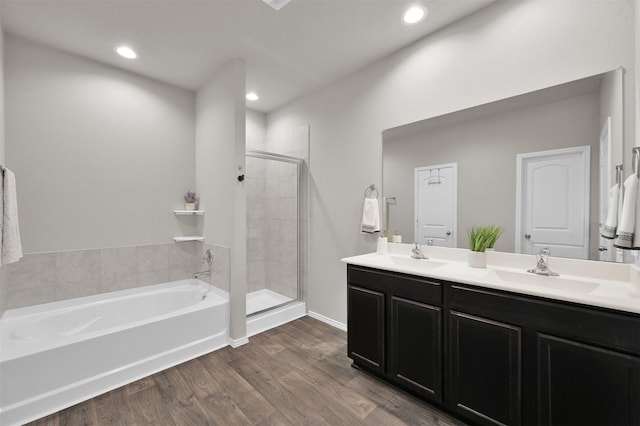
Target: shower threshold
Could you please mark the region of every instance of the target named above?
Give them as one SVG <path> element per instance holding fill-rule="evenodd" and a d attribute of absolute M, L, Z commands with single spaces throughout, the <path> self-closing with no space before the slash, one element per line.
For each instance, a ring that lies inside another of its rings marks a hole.
<path fill-rule="evenodd" d="M 288 297 L 268 289 L 257 290 L 246 295 L 246 315 L 249 316 L 257 314 L 273 308 L 281 306 L 290 302 L 294 299 Z"/>

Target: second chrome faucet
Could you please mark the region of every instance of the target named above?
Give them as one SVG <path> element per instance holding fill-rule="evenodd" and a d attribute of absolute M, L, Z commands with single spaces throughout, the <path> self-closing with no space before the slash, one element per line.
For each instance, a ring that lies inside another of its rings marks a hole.
<path fill-rule="evenodd" d="M 537 261 L 536 266 L 532 269 L 527 270 L 527 272 L 533 273 L 541 275 L 552 276 L 559 276 L 559 274 L 549 269 L 548 262 L 550 254 L 550 249 L 546 247 L 541 249 L 537 256 Z"/>

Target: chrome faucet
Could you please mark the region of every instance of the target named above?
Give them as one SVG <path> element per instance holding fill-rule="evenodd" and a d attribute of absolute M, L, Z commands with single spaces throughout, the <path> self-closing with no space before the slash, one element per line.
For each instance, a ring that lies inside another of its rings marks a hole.
<path fill-rule="evenodd" d="M 415 242 L 415 246 L 412 250 L 413 255 L 411 257 L 415 259 L 428 259 L 428 258 L 424 253 L 419 243 Z"/>
<path fill-rule="evenodd" d="M 559 274 L 550 270 L 548 266 L 548 261 L 550 254 L 550 249 L 545 247 L 541 249 L 537 256 L 537 263 L 535 268 L 527 270 L 527 272 L 541 275 L 552 276 L 559 276 Z"/>
<path fill-rule="evenodd" d="M 208 264 L 207 270 L 198 272 L 194 274 L 193 278 L 196 279 L 200 278 L 202 276 L 211 276 L 212 272 L 211 270 L 211 266 L 213 261 L 213 256 L 210 249 L 207 249 L 203 254 L 202 258 L 202 262 Z"/>

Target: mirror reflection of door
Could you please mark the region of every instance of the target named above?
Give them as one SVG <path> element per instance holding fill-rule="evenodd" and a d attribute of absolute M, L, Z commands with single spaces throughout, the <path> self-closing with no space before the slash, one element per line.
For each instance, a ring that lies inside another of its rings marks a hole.
<path fill-rule="evenodd" d="M 448 247 L 456 247 L 457 201 L 457 163 L 429 166 L 415 168 L 415 214 L 416 226 L 415 241 L 421 244 Z"/>
<path fill-rule="evenodd" d="M 599 178 L 600 176 L 599 187 L 599 232 L 602 232 L 606 221 L 608 210 L 608 206 L 609 190 L 611 186 L 610 146 L 611 144 L 611 117 L 608 116 L 601 130 L 600 139 Z M 604 238 L 599 234 L 599 244 L 598 248 L 599 254 L 599 260 L 606 261 L 615 261 L 615 249 L 613 245 L 613 240 Z"/>
<path fill-rule="evenodd" d="M 538 253 L 542 247 L 550 247 L 552 255 L 571 258 L 588 259 L 589 245 L 588 229 L 589 223 L 589 182 L 590 146 L 579 147 L 522 154 L 517 155 L 516 252 L 530 254 Z"/>

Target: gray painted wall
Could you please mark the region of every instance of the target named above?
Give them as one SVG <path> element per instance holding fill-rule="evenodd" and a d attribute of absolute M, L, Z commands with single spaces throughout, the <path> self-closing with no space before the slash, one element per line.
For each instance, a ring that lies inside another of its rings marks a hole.
<path fill-rule="evenodd" d="M 382 185 L 381 131 L 385 129 L 608 71 L 623 66 L 634 76 L 634 3 L 630 1 L 606 1 L 586 2 L 577 0 L 554 2 L 530 0 L 517 2 L 499 2 L 365 68 L 268 115 L 268 137 L 272 138 L 300 125 L 309 124 L 313 130 L 311 144 L 310 187 L 309 310 L 346 324 L 346 268 L 340 258 L 375 251 L 375 239 L 359 233 L 363 191 L 368 184 Z M 634 78 L 625 77 L 625 139 L 633 138 L 634 96 Z"/>
<path fill-rule="evenodd" d="M 181 221 L 172 214 L 172 210 L 183 206 L 182 194 L 195 186 L 195 158 L 194 135 L 195 98 L 193 93 L 77 56 L 8 35 L 5 40 L 6 90 L 6 162 L 16 175 L 23 250 L 28 253 L 152 244 L 170 242 L 173 236 L 194 233 L 194 221 Z"/>
<path fill-rule="evenodd" d="M 230 276 L 231 312 L 230 335 L 232 339 L 240 339 L 246 336 L 245 296 L 247 283 L 246 274 L 246 203 L 244 183 L 238 181 L 236 176 L 244 174 L 246 134 L 245 89 L 245 66 L 243 61 L 233 60 L 211 77 L 208 82 L 199 89 L 196 96 L 196 133 L 195 137 L 196 157 L 196 187 L 200 197 L 200 207 L 206 211 L 204 233 L 205 240 L 213 244 L 230 248 Z"/>
<path fill-rule="evenodd" d="M 400 231 L 405 242 L 412 242 L 414 238 L 414 171 L 416 167 L 453 163 L 458 165 L 458 196 L 457 247 L 468 248 L 466 229 L 472 226 L 483 225 L 500 225 L 505 231 L 496 245 L 496 250 L 514 252 L 515 247 L 516 185 L 516 154 L 588 145 L 591 147 L 591 187 L 597 189 L 598 178 L 599 134 L 599 94 L 594 92 L 590 94 L 545 104 L 424 131 L 417 128 L 415 132 L 400 138 L 384 140 L 383 149 L 384 195 L 396 197 L 397 205 L 389 205 L 389 229 Z M 591 235 L 597 235 L 598 214 L 597 197 L 592 197 L 591 219 L 592 225 Z M 597 257 L 597 238 L 591 238 L 592 255 Z"/>

